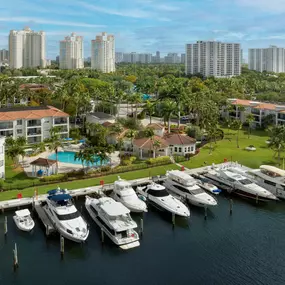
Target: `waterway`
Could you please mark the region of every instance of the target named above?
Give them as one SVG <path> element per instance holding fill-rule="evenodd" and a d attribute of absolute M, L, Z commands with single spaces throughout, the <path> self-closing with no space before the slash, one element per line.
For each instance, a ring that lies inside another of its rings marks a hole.
<path fill-rule="evenodd" d="M 172 228 L 171 217 L 151 209 L 144 217 L 144 233 L 140 247 L 128 251 L 124 251 L 116 247 L 105 236 L 105 244 L 101 246 L 100 233 L 96 225 L 88 217 L 87 213 L 83 210 L 84 215 L 92 227 L 87 244 L 79 245 L 66 241 L 64 260 L 60 258 L 59 236 L 46 238 L 40 221 L 36 220 L 36 227 L 32 233 L 19 232 L 12 219 L 12 212 L 5 213 L 8 217 L 8 234 L 5 241 L 3 230 L 4 215 L 0 215 L 0 285 L 95 285 L 100 284 L 173 285 L 186 284 L 197 285 L 206 284 L 229 285 L 234 284 L 280 285 L 285 283 L 285 202 L 275 203 L 268 205 L 259 205 L 251 204 L 242 200 L 234 199 L 233 216 L 229 216 L 229 203 L 226 197 L 218 196 L 219 206 L 208 212 L 207 221 L 204 220 L 204 210 L 191 207 L 191 217 L 189 222 L 182 219 L 177 219 L 175 229 Z M 15 241 L 18 246 L 19 267 L 17 272 L 13 272 L 13 256 L 12 252 Z M 80 200 L 76 202 L 79 210 L 84 202 Z"/>

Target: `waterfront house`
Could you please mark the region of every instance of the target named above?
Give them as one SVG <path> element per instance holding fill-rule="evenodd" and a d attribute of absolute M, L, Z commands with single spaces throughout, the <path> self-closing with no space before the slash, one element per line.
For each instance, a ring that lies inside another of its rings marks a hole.
<path fill-rule="evenodd" d="M 114 123 L 115 121 L 115 117 L 109 114 L 108 114 L 101 112 L 92 112 L 94 113 L 87 114 L 86 117 L 86 122 L 89 123 L 98 123 L 102 125 L 103 124 L 107 122 Z"/>
<path fill-rule="evenodd" d="M 192 138 L 185 134 L 171 133 L 170 134 L 166 134 L 164 137 L 165 141 L 168 143 L 169 147 L 169 155 L 179 155 L 183 156 L 191 154 L 195 154 L 196 150 L 196 139 Z"/>
<path fill-rule="evenodd" d="M 42 142 L 45 140 L 44 139 L 50 138 L 50 129 L 57 126 L 61 128 L 59 133 L 62 138 L 66 138 L 69 137 L 69 115 L 66 113 L 54 107 L 50 106 L 39 106 L 35 107 L 25 107 L 3 108 L 0 109 L 0 136 L 11 136 L 15 139 L 22 136 L 26 138 L 28 143 L 30 144 Z"/>

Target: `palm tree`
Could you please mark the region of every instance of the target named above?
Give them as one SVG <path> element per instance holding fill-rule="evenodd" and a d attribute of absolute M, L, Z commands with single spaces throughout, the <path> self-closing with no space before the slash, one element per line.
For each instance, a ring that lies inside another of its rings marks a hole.
<path fill-rule="evenodd" d="M 11 137 L 6 139 L 6 147 L 5 154 L 13 160 L 15 165 L 17 166 L 19 163 L 19 156 L 20 156 L 24 157 L 25 155 L 24 147 L 26 143 L 26 139 L 23 137 L 19 137 L 19 138 L 15 140 Z"/>
<path fill-rule="evenodd" d="M 146 128 L 144 132 L 145 137 L 150 138 L 153 143 L 154 134 L 154 130 L 151 128 Z M 150 144 L 149 154 L 150 153 L 151 153 L 152 144 Z M 154 151 L 153 152 L 154 154 Z"/>
<path fill-rule="evenodd" d="M 154 140 L 153 143 L 153 158 L 157 157 L 156 156 L 156 152 L 158 148 L 159 149 L 161 146 L 161 142 L 158 140 Z"/>
<path fill-rule="evenodd" d="M 61 127 L 54 127 L 50 129 L 50 139 L 49 150 L 54 151 L 55 151 L 56 157 L 56 175 L 58 172 L 58 149 L 59 147 L 63 147 L 63 144 L 60 136 L 59 133 L 61 131 Z"/>
<path fill-rule="evenodd" d="M 253 114 L 251 113 L 249 113 L 246 118 L 246 122 L 248 123 L 248 138 L 250 138 L 251 128 L 252 123 L 255 121 L 255 118 Z"/>
<path fill-rule="evenodd" d="M 177 110 L 177 104 L 176 102 L 169 99 L 167 99 L 163 101 L 162 108 L 162 113 L 164 117 L 168 122 L 168 133 L 170 133 L 170 121 L 171 117 Z"/>
<path fill-rule="evenodd" d="M 149 100 L 147 100 L 145 106 L 144 104 L 143 110 L 149 115 L 150 121 L 150 125 L 152 122 L 152 116 L 155 112 L 155 104 L 153 103 Z"/>
<path fill-rule="evenodd" d="M 236 136 L 237 149 L 238 147 L 239 149 L 239 132 L 242 128 L 242 122 L 240 120 L 236 119 L 237 120 L 233 120 L 231 127 L 233 127 L 231 128 L 237 131 Z"/>
<path fill-rule="evenodd" d="M 95 156 L 94 152 L 92 148 L 85 148 L 85 149 L 78 151 L 80 152 L 75 153 L 74 157 L 76 160 L 80 160 L 85 173 L 87 173 L 87 171 L 89 167 L 90 164 L 94 164 L 95 162 Z"/>
<path fill-rule="evenodd" d="M 277 125 L 269 129 L 270 133 L 270 140 L 269 147 L 273 149 L 278 155 L 278 163 L 280 167 L 281 152 L 284 150 L 285 146 L 285 126 L 283 125 Z"/>
<path fill-rule="evenodd" d="M 129 129 L 131 130 L 128 130 L 125 136 L 130 139 L 131 143 L 131 146 L 133 152 L 133 141 L 137 134 L 137 131 L 135 130 Z"/>

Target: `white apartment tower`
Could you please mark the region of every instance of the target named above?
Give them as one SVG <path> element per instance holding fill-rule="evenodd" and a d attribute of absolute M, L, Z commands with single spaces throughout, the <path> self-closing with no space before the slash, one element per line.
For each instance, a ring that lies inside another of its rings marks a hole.
<path fill-rule="evenodd" d="M 4 49 L 0 50 L 0 62 L 7 62 L 9 59 L 9 54 L 8 50 Z"/>
<path fill-rule="evenodd" d="M 272 72 L 280 73 L 281 72 L 285 72 L 285 49 L 283 48 L 279 48 L 275 46 L 271 46 L 268 48 L 249 49 L 248 57 L 249 63 L 249 69 L 254 70 L 261 72 L 265 71 Z"/>
<path fill-rule="evenodd" d="M 83 44 L 83 37 L 79 36 L 72 32 L 71 36 L 67 36 L 64 40 L 60 41 L 60 48 L 59 65 L 60 69 L 79 69 L 84 68 Z"/>
<path fill-rule="evenodd" d="M 186 53 L 185 70 L 186 74 L 201 74 L 205 77 L 213 76 L 218 77 L 229 77 L 236 76 L 240 75 L 241 71 L 241 51 L 240 44 L 234 43 L 225 43 L 214 41 L 199 41 L 194 44 L 186 44 Z"/>
<path fill-rule="evenodd" d="M 11 30 L 9 36 L 9 63 L 11 68 L 33 68 L 40 67 L 42 68 L 46 66 L 46 39 L 45 32 L 42 31 L 38 32 L 33 31 L 27 27 L 20 31 Z"/>
<path fill-rule="evenodd" d="M 97 35 L 95 40 L 92 40 L 91 45 L 91 67 L 92 69 L 96 69 L 102 71 L 103 73 L 107 73 L 114 72 L 115 70 L 115 39 L 113 35 L 108 35 L 108 34 L 104 32 L 100 35 Z"/>

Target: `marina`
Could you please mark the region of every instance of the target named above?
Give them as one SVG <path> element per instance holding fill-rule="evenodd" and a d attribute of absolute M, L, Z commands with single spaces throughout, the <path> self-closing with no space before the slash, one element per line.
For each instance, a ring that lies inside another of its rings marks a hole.
<path fill-rule="evenodd" d="M 10 201 L 1 202 L 0 229 L 0 255 L 5 258 L 0 259 L 0 284 L 27 285 L 37 281 L 45 271 L 47 266 L 57 280 L 64 277 L 64 284 L 75 285 L 79 283 L 94 284 L 94 277 L 99 284 L 129 283 L 146 284 L 187 284 L 191 278 L 191 284 L 208 284 L 209 279 L 213 280 L 213 284 L 285 284 L 285 274 L 283 269 L 285 244 L 283 240 L 283 227 L 285 220 L 285 203 L 274 200 L 264 204 L 230 195 L 234 189 L 227 188 L 217 195 L 210 190 L 206 191 L 215 198 L 218 204 L 214 207 L 205 208 L 187 204 L 192 214 L 180 214 L 168 206 L 177 207 L 179 199 L 175 204 L 161 204 L 167 211 L 160 210 L 158 196 L 166 197 L 164 185 L 167 178 L 167 172 L 166 176 L 141 179 L 118 184 L 133 188 L 139 196 L 144 196 L 147 203 L 147 212 L 131 213 L 131 218 L 128 217 L 130 210 L 119 202 L 104 196 L 112 194 L 113 184 L 103 185 L 68 191 L 64 189 L 54 189 L 46 195 L 36 195 L 32 198 L 21 198 Z M 71 195 L 74 204 L 88 225 L 88 238 L 85 243 L 78 244 L 63 236 L 44 208 L 47 198 L 68 203 Z M 13 220 L 14 211 L 28 206 L 34 214 L 35 228 L 30 232 L 20 232 Z M 225 167 L 226 164 L 193 170 L 185 170 L 176 176 L 185 179 L 191 174 L 197 181 L 218 167 Z M 50 285 L 50 280 L 41 280 L 42 285 Z M 99 220 L 96 215 L 96 211 L 102 211 Z M 95 199 L 91 198 L 94 194 L 104 198 Z M 148 274 L 141 273 L 141 263 L 144 271 Z M 65 197 L 53 197 L 53 195 L 62 195 Z M 151 196 L 146 193 L 152 189 Z M 145 194 L 143 189 L 149 189 Z M 187 201 L 182 199 L 183 204 Z"/>

